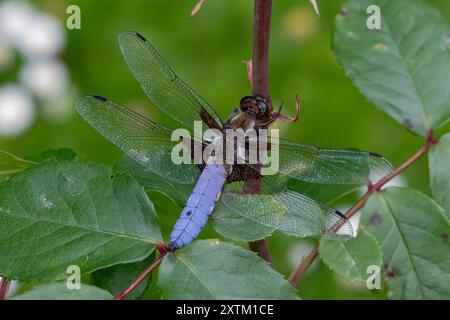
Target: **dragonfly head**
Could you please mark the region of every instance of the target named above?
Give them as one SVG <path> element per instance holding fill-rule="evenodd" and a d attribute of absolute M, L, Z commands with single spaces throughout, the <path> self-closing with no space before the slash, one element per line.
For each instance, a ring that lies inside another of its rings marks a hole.
<path fill-rule="evenodd" d="M 261 119 L 267 116 L 267 113 L 270 112 L 269 108 L 267 104 L 267 99 L 263 97 L 259 96 L 246 96 L 241 99 L 240 104 L 240 110 L 243 112 L 254 115 L 256 118 Z"/>

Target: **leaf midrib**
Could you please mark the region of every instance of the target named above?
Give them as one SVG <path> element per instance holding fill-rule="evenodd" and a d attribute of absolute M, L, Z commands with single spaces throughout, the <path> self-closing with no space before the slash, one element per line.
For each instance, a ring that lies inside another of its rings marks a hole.
<path fill-rule="evenodd" d="M 140 241 L 145 242 L 152 244 L 156 243 L 158 241 L 154 239 L 147 239 L 143 238 L 109 231 L 101 230 L 90 229 L 85 227 L 68 224 L 65 224 L 61 222 L 56 222 L 51 220 L 45 219 L 33 219 L 35 218 L 13 215 L 11 214 L 1 208 L 0 207 L 0 212 L 4 214 L 3 216 L 6 216 L 11 218 L 22 219 L 28 220 L 33 223 L 47 223 L 69 228 L 73 228 L 89 232 L 95 233 L 99 233 L 117 237 Z"/>
<path fill-rule="evenodd" d="M 180 262 L 182 262 L 186 267 L 196 278 L 200 283 L 208 292 L 212 297 L 218 298 L 219 296 L 210 288 L 207 285 L 200 276 L 200 272 L 196 270 L 194 266 L 191 265 L 183 255 L 178 253 L 176 256 Z"/>
<path fill-rule="evenodd" d="M 382 19 L 385 23 L 387 32 L 393 41 L 392 42 L 395 46 L 395 52 L 397 53 L 398 57 L 406 71 L 406 75 L 410 82 L 412 87 L 416 94 L 421 105 L 421 108 L 419 108 L 425 122 L 425 126 L 430 129 L 430 121 L 426 112 L 425 106 L 426 105 L 421 93 L 418 88 L 412 73 L 406 62 L 406 59 L 401 51 L 398 43 L 396 42 L 388 22 L 387 19 Z"/>
<path fill-rule="evenodd" d="M 424 286 L 421 281 L 418 275 L 418 273 L 415 265 L 410 254 L 410 250 L 405 239 L 398 222 L 394 214 L 392 209 L 389 205 L 387 201 L 383 196 L 384 195 L 380 195 L 380 198 L 392 218 L 394 222 L 393 226 L 397 229 L 401 242 L 405 248 L 407 252 L 407 256 L 415 277 L 419 285 L 420 291 L 420 292 L 422 299 L 425 299 L 425 295 L 423 289 Z M 404 290 L 402 290 L 401 293 L 403 295 Z M 391 259 L 389 260 L 392 260 L 392 256 Z"/>

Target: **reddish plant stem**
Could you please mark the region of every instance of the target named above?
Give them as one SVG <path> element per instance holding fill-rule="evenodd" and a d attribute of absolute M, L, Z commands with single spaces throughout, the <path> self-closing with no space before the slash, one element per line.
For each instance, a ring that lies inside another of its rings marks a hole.
<path fill-rule="evenodd" d="M 165 256 L 166 256 L 167 252 L 163 252 L 165 253 L 161 253 L 159 257 L 143 271 L 135 281 L 121 293 L 115 296 L 113 300 L 124 300 L 141 282 L 159 265 L 162 261 Z"/>
<path fill-rule="evenodd" d="M 317 244 L 311 251 L 301 262 L 297 268 L 295 272 L 290 278 L 289 280 L 292 286 L 296 287 L 299 282 L 309 267 L 314 261 L 318 254 L 318 252 L 319 248 Z"/>
<path fill-rule="evenodd" d="M 10 286 L 10 281 L 4 277 L 0 279 L 0 300 L 5 300 L 7 299 Z"/>
<path fill-rule="evenodd" d="M 271 21 L 272 0 L 254 0 L 254 14 L 253 37 L 252 71 L 252 85 L 253 95 L 259 95 L 265 97 L 270 101 L 268 60 L 269 54 L 270 27 Z"/>
<path fill-rule="evenodd" d="M 394 178 L 415 162 L 421 157 L 428 152 L 431 147 L 440 142 L 434 139 L 432 131 L 430 131 L 427 136 L 427 140 L 425 145 L 421 147 L 418 151 L 403 163 L 392 171 L 390 174 L 380 180 L 375 184 L 369 184 L 368 189 L 366 192 L 354 206 L 345 214 L 347 218 L 350 218 L 363 207 L 374 192 L 379 192 L 383 186 Z M 318 255 L 319 249 L 319 244 L 316 244 L 310 253 L 303 259 L 290 279 L 290 282 L 295 288 L 303 276 Z"/>
<path fill-rule="evenodd" d="M 254 14 L 253 37 L 252 70 L 252 91 L 253 95 L 257 95 L 265 97 L 268 101 L 271 108 L 269 85 L 268 59 L 269 53 L 270 26 L 271 22 L 272 0 L 254 0 Z M 256 253 L 262 258 L 272 265 L 272 260 L 268 243 L 269 242 L 265 239 L 254 241 L 249 243 L 249 248 Z M 260 193 L 260 180 L 251 182 L 252 193 Z"/>
<path fill-rule="evenodd" d="M 249 242 L 249 247 L 252 251 L 257 253 L 262 259 L 266 260 L 269 265 L 272 265 L 272 259 L 267 239 L 261 239 L 263 240 L 252 241 L 254 242 Z"/>

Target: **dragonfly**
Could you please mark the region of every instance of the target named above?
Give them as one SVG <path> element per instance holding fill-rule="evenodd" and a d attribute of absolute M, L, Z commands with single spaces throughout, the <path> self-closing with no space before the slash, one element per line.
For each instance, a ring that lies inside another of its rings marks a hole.
<path fill-rule="evenodd" d="M 157 123 L 130 109 L 101 96 L 86 96 L 76 102 L 76 110 L 92 127 L 118 147 L 130 158 L 148 170 L 155 173 L 176 184 L 196 184 L 171 232 L 167 250 L 174 251 L 191 243 L 199 234 L 213 213 L 218 201 L 228 210 L 253 222 L 297 237 L 317 237 L 327 239 L 346 240 L 353 236 L 353 226 L 343 213 L 286 186 L 286 178 L 319 184 L 358 184 L 375 183 L 393 170 L 391 164 L 379 154 L 355 150 L 320 148 L 282 139 L 278 141 L 279 153 L 279 172 L 275 175 L 262 175 L 257 165 L 244 162 L 230 165 L 217 163 L 185 164 L 176 164 L 171 161 L 171 153 L 176 143 L 171 138 L 172 129 Z M 229 128 L 254 129 L 267 128 L 280 117 L 280 112 L 274 112 L 265 97 L 255 96 L 245 96 L 227 121 L 223 121 L 211 106 L 183 81 L 179 78 L 145 37 L 136 32 L 124 32 L 119 35 L 119 47 L 130 70 L 150 100 L 166 114 L 192 131 L 194 121 L 200 121 L 208 128 L 213 128 L 222 132 Z M 203 149 L 209 142 L 192 140 L 185 147 L 193 150 L 198 143 Z"/>

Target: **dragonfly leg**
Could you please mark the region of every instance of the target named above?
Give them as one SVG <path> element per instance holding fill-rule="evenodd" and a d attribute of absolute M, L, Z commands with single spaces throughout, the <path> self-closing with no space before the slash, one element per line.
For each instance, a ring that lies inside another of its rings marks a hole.
<path fill-rule="evenodd" d="M 300 102 L 298 95 L 297 94 L 295 98 L 296 102 L 296 113 L 295 117 L 291 117 L 283 114 L 281 114 L 281 108 L 280 106 L 280 110 L 276 113 L 273 114 L 276 115 L 277 119 L 287 122 L 296 122 L 299 120 L 300 120 L 301 109 Z"/>
<path fill-rule="evenodd" d="M 260 128 L 261 127 L 266 128 L 271 124 L 277 120 L 280 116 L 280 113 L 272 113 L 272 114 L 269 120 L 265 121 L 267 122 L 259 123 Z M 281 107 L 280 108 L 281 110 Z"/>

